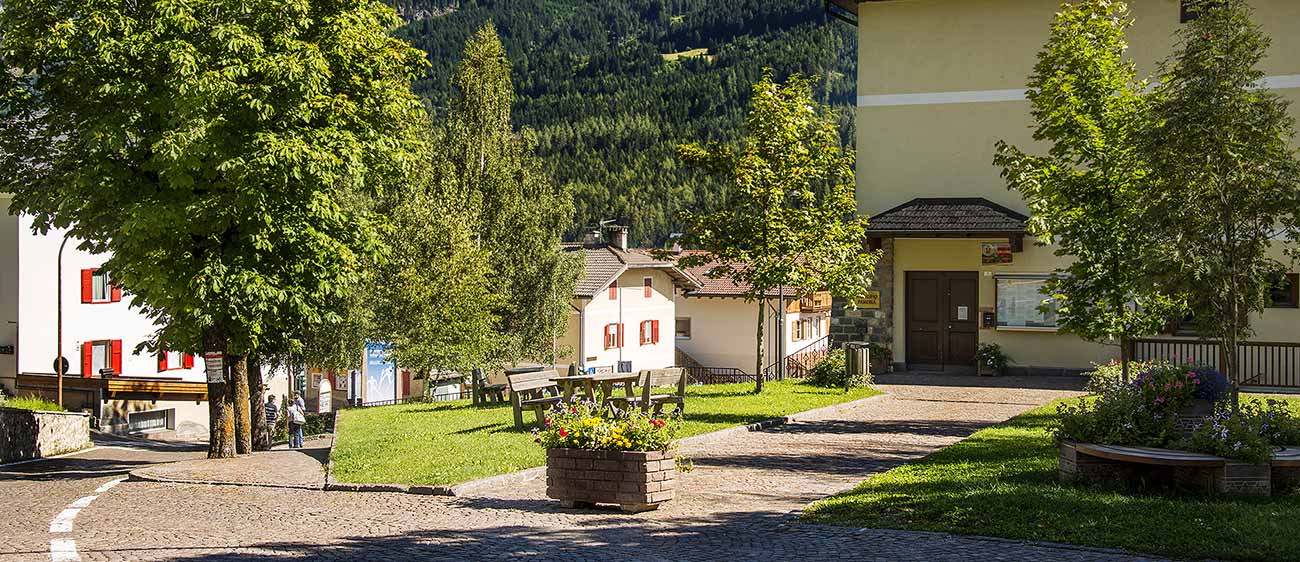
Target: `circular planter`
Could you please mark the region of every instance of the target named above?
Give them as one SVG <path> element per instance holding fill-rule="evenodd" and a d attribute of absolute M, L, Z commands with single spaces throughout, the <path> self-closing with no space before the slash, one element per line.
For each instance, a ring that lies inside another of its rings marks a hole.
<path fill-rule="evenodd" d="M 1176 414 L 1175 429 L 1184 436 L 1189 436 L 1199 427 L 1211 419 L 1214 414 L 1214 404 L 1211 400 L 1199 399 L 1194 399 Z"/>
<path fill-rule="evenodd" d="M 630 452 L 558 448 L 547 450 L 547 496 L 559 500 L 563 507 L 589 507 L 595 504 L 616 504 L 625 512 L 641 512 L 657 509 L 662 502 L 673 500 L 677 472 L 673 456 L 666 451 Z"/>

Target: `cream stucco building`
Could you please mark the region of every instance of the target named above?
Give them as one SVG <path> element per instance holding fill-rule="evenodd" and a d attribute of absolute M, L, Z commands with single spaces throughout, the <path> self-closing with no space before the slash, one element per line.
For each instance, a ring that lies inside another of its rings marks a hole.
<path fill-rule="evenodd" d="M 836 340 L 866 339 L 891 346 L 896 363 L 920 369 L 969 370 L 977 343 L 1000 343 L 1018 368 L 1038 372 L 1075 371 L 1118 357 L 1118 348 L 1056 333 L 1053 318 L 1036 312 L 1037 288 L 1048 274 L 1065 264 L 1049 247 L 1037 246 L 1025 237 L 1026 204 L 1006 184 L 992 163 L 997 140 L 1042 151 L 1033 141 L 1025 84 L 1048 33 L 1060 0 L 830 0 L 828 10 L 857 26 L 859 55 L 856 116 L 857 194 L 860 212 L 872 217 L 873 245 L 884 252 L 874 288 L 880 296 L 880 308 L 852 310 L 837 302 L 832 331 Z M 1293 32 L 1300 21 L 1300 3 L 1292 0 L 1252 0 L 1256 19 L 1274 41 L 1262 68 L 1268 75 L 1265 85 L 1292 102 L 1300 101 L 1300 36 Z M 1129 33 L 1130 53 L 1143 73 L 1151 73 L 1173 51 L 1175 30 L 1184 22 L 1180 0 L 1138 0 L 1129 2 L 1136 23 Z M 1300 342 L 1300 313 L 1293 290 L 1280 292 L 1276 304 L 1254 319 L 1258 341 Z M 1291 105 L 1291 113 L 1300 118 L 1300 105 Z"/>

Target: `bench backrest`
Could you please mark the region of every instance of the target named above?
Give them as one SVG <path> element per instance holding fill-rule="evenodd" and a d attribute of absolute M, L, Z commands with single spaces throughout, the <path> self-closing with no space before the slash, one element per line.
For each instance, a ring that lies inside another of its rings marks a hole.
<path fill-rule="evenodd" d="M 557 388 L 556 384 L 552 379 L 556 378 L 557 374 L 555 370 L 545 370 L 533 372 L 516 374 L 507 376 L 511 392 L 521 392 L 533 390 L 552 388 Z"/>
<path fill-rule="evenodd" d="M 644 388 L 648 389 L 658 387 L 675 387 L 679 394 L 684 394 L 686 383 L 686 374 L 684 369 L 680 368 L 670 368 L 666 369 L 654 369 L 642 371 L 641 382 Z"/>

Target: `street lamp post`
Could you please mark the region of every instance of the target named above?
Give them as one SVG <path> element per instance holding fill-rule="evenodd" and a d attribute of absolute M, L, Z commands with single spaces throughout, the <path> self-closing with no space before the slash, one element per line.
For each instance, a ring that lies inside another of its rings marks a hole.
<path fill-rule="evenodd" d="M 63 408 L 63 380 L 67 366 L 67 362 L 63 355 L 62 338 L 63 334 L 62 325 L 62 287 L 63 283 L 62 266 L 62 257 L 64 248 L 69 238 L 71 231 L 64 235 L 57 257 L 57 286 L 56 290 L 57 312 L 57 323 L 56 356 L 55 361 L 57 385 L 57 402 L 60 408 Z"/>

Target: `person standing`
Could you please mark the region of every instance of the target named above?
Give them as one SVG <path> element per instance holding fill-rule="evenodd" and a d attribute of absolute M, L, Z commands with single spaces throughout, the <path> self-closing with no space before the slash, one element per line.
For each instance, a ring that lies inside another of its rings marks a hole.
<path fill-rule="evenodd" d="M 300 397 L 296 397 L 295 401 L 288 411 L 289 432 L 290 448 L 303 448 L 303 427 L 305 423 L 305 414 Z"/>
<path fill-rule="evenodd" d="M 265 442 L 268 447 L 273 441 L 275 433 L 276 424 L 279 418 L 279 409 L 276 403 L 274 394 L 268 393 L 267 397 L 267 401 L 264 407 L 264 413 L 266 421 L 266 430 L 267 434 Z"/>

